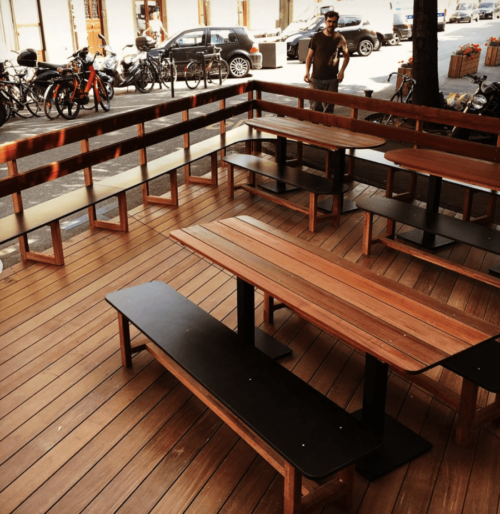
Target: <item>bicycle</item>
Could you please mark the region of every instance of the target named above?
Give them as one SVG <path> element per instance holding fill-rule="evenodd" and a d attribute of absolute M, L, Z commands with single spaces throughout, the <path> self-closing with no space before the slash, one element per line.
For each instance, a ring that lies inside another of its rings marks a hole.
<path fill-rule="evenodd" d="M 411 103 L 413 91 L 416 81 L 412 78 L 396 72 L 392 72 L 388 77 L 387 82 L 390 82 L 393 75 L 396 75 L 402 79 L 400 84 L 391 98 L 390 101 L 395 101 L 403 103 Z M 403 125 L 406 119 L 398 116 L 393 116 L 392 114 L 380 113 L 375 113 L 365 117 L 365 120 L 388 125 L 395 125 L 399 126 Z"/>
<path fill-rule="evenodd" d="M 153 89 L 155 81 L 159 83 L 160 87 L 164 86 L 168 89 L 172 78 L 171 75 L 171 69 L 173 69 L 173 80 L 177 81 L 177 70 L 174 61 L 172 68 L 170 59 L 166 56 L 167 50 L 158 49 L 158 58 L 152 55 L 148 52 L 152 47 L 148 46 L 142 49 L 146 55 L 142 60 L 136 79 L 134 83 L 138 91 L 142 93 L 148 93 Z"/>
<path fill-rule="evenodd" d="M 196 89 L 204 76 L 204 71 L 209 82 L 214 82 L 218 79 L 222 82 L 229 76 L 229 66 L 227 62 L 221 58 L 221 48 L 214 45 L 212 45 L 212 53 L 207 53 L 203 51 L 196 53 L 197 58 L 191 60 L 185 69 L 185 79 L 187 86 L 191 89 Z M 207 64 L 205 59 L 209 59 Z"/>
<path fill-rule="evenodd" d="M 23 68 L 19 70 L 9 61 L 0 62 L 0 92 L 1 102 L 5 109 L 6 121 L 9 117 L 16 115 L 22 118 L 36 117 L 41 110 L 41 103 L 43 99 L 43 93 L 38 86 L 30 85 L 26 79 L 28 71 Z M 8 67 L 15 71 L 13 74 L 9 74 Z"/>
<path fill-rule="evenodd" d="M 88 59 L 89 48 L 85 47 L 72 55 L 72 59 L 69 64 L 69 68 L 62 69 L 62 76 L 54 81 L 54 87 L 49 87 L 47 91 L 53 88 L 53 93 L 51 98 L 55 105 L 57 112 L 64 118 L 68 120 L 75 119 L 81 108 L 88 104 L 90 100 L 90 91 L 93 91 L 95 111 L 99 110 L 97 109 L 99 104 L 106 112 L 110 110 L 110 101 L 108 91 L 101 80 L 93 65 L 97 52 L 92 60 Z M 47 115 L 47 93 L 44 100 L 44 109 Z"/>

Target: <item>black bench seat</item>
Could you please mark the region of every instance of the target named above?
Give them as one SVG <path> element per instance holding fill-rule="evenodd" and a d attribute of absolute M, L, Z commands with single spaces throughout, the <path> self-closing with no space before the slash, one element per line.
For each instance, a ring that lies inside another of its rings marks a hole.
<path fill-rule="evenodd" d="M 435 235 L 453 239 L 455 241 L 467 244 L 485 251 L 500 255 L 500 232 L 492 228 L 468 222 L 439 213 L 430 214 L 423 208 L 388 198 L 373 197 L 360 199 L 356 203 L 359 208 L 365 210 L 365 220 L 363 240 L 363 254 L 370 255 L 372 242 L 381 242 L 400 251 L 412 254 L 420 258 L 498 287 L 500 285 L 497 279 L 482 273 L 473 271 L 447 260 L 412 247 L 394 242 L 395 222 L 399 222 Z M 372 241 L 372 223 L 374 214 L 384 217 L 391 221 L 385 236 Z"/>
<path fill-rule="evenodd" d="M 338 223 L 343 187 L 338 187 L 331 179 L 305 172 L 298 168 L 285 165 L 281 166 L 274 162 L 250 155 L 238 154 L 233 154 L 222 158 L 229 165 L 228 174 L 228 195 L 230 199 L 234 198 L 234 190 L 241 189 L 260 196 L 287 207 L 309 215 L 309 231 L 315 232 L 317 220 L 327 217 L 334 217 L 334 223 Z M 281 197 L 256 188 L 255 174 L 261 175 L 267 178 L 276 179 L 278 183 L 287 184 L 308 191 L 310 195 L 309 207 L 304 207 Z M 319 195 L 334 196 L 333 213 L 318 213 L 317 199 Z M 250 174 L 249 183 L 234 184 L 234 166 L 248 170 Z"/>
<path fill-rule="evenodd" d="M 314 480 L 324 479 L 350 466 L 379 445 L 379 441 L 365 425 L 282 366 L 253 346 L 244 344 L 234 332 L 163 282 L 152 282 L 108 294 L 105 299 L 118 311 L 123 362 L 126 367 L 132 364 L 131 353 L 145 348 L 270 463 L 285 477 L 285 506 L 291 502 L 286 499 L 290 495 L 300 502 L 301 480 L 290 485 L 289 465 L 294 472 Z M 129 321 L 153 342 L 132 349 L 130 345 Z M 293 510 L 285 508 L 285 512 L 298 513 L 300 507 L 295 503 Z"/>
<path fill-rule="evenodd" d="M 180 150 L 117 174 L 98 182 L 80 188 L 38 205 L 24 209 L 20 212 L 12 214 L 0 219 L 0 244 L 21 237 L 21 251 L 23 260 L 30 259 L 51 264 L 64 265 L 64 258 L 59 220 L 85 208 L 89 208 L 89 222 L 91 227 L 127 232 L 128 228 L 127 206 L 125 192 L 142 184 L 144 201 L 174 206 L 178 206 L 177 181 L 177 170 L 207 156 L 212 156 L 212 178 L 186 176 L 186 183 L 217 184 L 217 152 L 237 143 L 246 142 L 248 152 L 252 142 L 275 141 L 276 137 L 244 125 L 237 128 L 194 144 L 188 148 Z M 30 251 L 26 234 L 50 224 L 54 255 Z M 97 219 L 95 207 L 97 203 L 116 196 L 118 200 L 119 214 L 119 221 L 115 223 Z M 148 182 L 153 179 L 168 174 L 170 178 L 170 198 L 149 195 Z"/>

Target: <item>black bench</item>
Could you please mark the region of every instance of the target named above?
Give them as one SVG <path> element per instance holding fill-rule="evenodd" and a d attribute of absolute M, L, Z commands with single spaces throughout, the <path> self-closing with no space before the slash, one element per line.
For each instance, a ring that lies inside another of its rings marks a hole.
<path fill-rule="evenodd" d="M 178 206 L 177 175 L 178 169 L 204 157 L 212 156 L 211 178 L 192 177 L 186 172 L 186 183 L 217 184 L 217 152 L 237 143 L 246 142 L 248 152 L 252 143 L 266 141 L 275 141 L 277 137 L 252 129 L 245 125 L 192 145 L 188 148 L 179 150 L 168 155 L 155 159 L 103 180 L 86 186 L 38 205 L 23 210 L 0 219 L 0 244 L 20 237 L 20 246 L 23 261 L 29 259 L 52 264 L 64 265 L 64 258 L 59 220 L 86 208 L 89 208 L 89 221 L 91 228 L 98 228 L 127 232 L 128 228 L 128 220 L 126 198 L 126 191 L 143 184 L 143 201 L 160 204 Z M 27 234 L 50 224 L 54 255 L 29 251 Z M 116 196 L 118 200 L 119 223 L 97 220 L 95 204 Z M 170 178 L 170 198 L 150 195 L 147 187 L 148 181 L 168 174 Z M 5 191 L 1 196 L 7 196 L 12 191 Z"/>
<path fill-rule="evenodd" d="M 363 254 L 370 255 L 372 242 L 381 242 L 386 245 L 419 258 L 495 286 L 500 286 L 498 279 L 478 271 L 473 270 L 413 247 L 394 241 L 395 229 L 395 222 L 399 222 L 422 230 L 433 235 L 446 237 L 492 253 L 500 255 L 500 233 L 492 228 L 461 220 L 439 213 L 429 214 L 424 208 L 404 203 L 394 199 L 386 198 L 372 197 L 357 200 L 356 204 L 361 209 L 365 210 L 365 218 L 363 238 Z M 373 239 L 372 234 L 373 214 L 383 216 L 389 220 L 386 235 Z"/>
<path fill-rule="evenodd" d="M 309 230 L 313 233 L 316 229 L 316 224 L 319 219 L 333 217 L 334 223 L 338 224 L 341 208 L 343 187 L 337 187 L 333 180 L 302 171 L 298 168 L 278 164 L 252 155 L 234 154 L 223 158 L 224 162 L 229 165 L 228 174 L 228 195 L 230 199 L 234 198 L 234 190 L 241 189 L 292 209 L 309 215 Z M 278 181 L 283 187 L 287 184 L 309 192 L 309 206 L 305 207 L 276 195 L 261 190 L 256 187 L 255 173 Z M 318 197 L 321 195 L 333 196 L 333 208 L 331 213 L 318 213 Z M 248 170 L 250 174 L 248 183 L 240 183 L 235 186 L 234 181 L 234 166 Z"/>
<path fill-rule="evenodd" d="M 429 177 L 426 174 L 407 169 L 385 158 L 383 152 L 371 149 L 354 149 L 348 151 L 349 163 L 349 170 L 345 177 L 352 180 L 354 171 L 354 163 L 356 159 L 387 167 L 386 193 L 386 197 L 410 202 L 414 200 L 418 175 Z M 495 213 L 496 199 L 500 192 L 488 189 L 478 186 L 472 186 L 456 181 L 444 178 L 442 182 L 460 186 L 465 188 L 465 193 L 462 213 L 464 221 L 473 221 L 487 224 L 493 222 Z M 488 194 L 488 203 L 485 215 L 473 219 L 471 217 L 473 197 L 475 193 L 484 193 Z M 394 185 L 395 173 L 399 171 L 410 173 L 409 191 L 394 195 Z"/>
<path fill-rule="evenodd" d="M 291 514 L 313 510 L 326 501 L 332 501 L 333 495 L 349 493 L 350 482 L 345 475 L 352 472 L 353 464 L 379 446 L 379 441 L 365 425 L 289 371 L 251 345 L 244 344 L 237 334 L 164 283 L 153 282 L 108 294 L 105 299 L 118 311 L 123 366 L 132 366 L 132 353 L 146 349 L 192 392 L 277 470 L 285 477 L 284 498 L 284 513 Z M 130 340 L 129 323 L 131 323 L 151 341 L 133 348 Z M 339 481 L 332 479 L 318 488 L 307 480 L 302 483 L 302 476 L 315 481 L 324 480 L 340 472 L 342 476 Z M 302 489 L 315 489 L 301 498 Z"/>

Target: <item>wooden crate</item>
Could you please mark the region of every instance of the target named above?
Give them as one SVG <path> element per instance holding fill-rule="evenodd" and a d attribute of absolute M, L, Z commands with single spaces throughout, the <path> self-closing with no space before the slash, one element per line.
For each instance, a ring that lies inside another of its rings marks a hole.
<path fill-rule="evenodd" d="M 499 64 L 500 64 L 500 46 L 491 46 L 491 45 L 487 47 L 487 51 L 485 59 L 485 66 L 495 66 Z"/>
<path fill-rule="evenodd" d="M 402 67 L 401 67 L 396 71 L 400 74 L 405 75 L 409 77 L 412 77 L 412 68 Z M 396 90 L 399 88 L 401 83 L 403 79 L 399 76 L 397 77 L 396 86 Z M 409 84 L 406 84 L 403 89 L 403 93 L 405 97 L 408 93 L 409 88 Z"/>
<path fill-rule="evenodd" d="M 474 58 L 467 57 L 462 55 L 451 55 L 449 68 L 448 77 L 453 78 L 459 78 L 464 76 L 470 73 L 475 73 L 478 69 L 480 53 L 478 56 Z"/>

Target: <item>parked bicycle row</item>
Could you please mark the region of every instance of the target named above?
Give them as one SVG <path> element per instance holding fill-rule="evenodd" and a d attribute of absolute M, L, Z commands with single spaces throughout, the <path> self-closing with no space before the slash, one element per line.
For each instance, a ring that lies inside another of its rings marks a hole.
<path fill-rule="evenodd" d="M 37 61 L 37 53 L 31 49 L 19 52 L 16 63 L 9 61 L 0 62 L 0 127 L 10 118 L 16 116 L 23 118 L 46 116 L 51 120 L 60 116 L 68 120 L 76 118 L 82 109 L 91 109 L 109 111 L 115 88 L 134 86 L 141 93 L 149 93 L 157 83 L 160 88 L 170 89 L 177 78 L 177 68 L 171 55 L 167 55 L 167 49 L 156 48 L 156 43 L 152 38 L 145 36 L 137 37 L 135 43 L 138 52 L 133 53 L 128 51 L 134 45 L 126 45 L 120 54 L 114 52 L 103 36 L 99 34 L 106 56 L 98 52 L 91 56 L 88 47 L 82 48 L 69 57 L 69 62 L 65 64 L 55 64 Z M 184 70 L 186 84 L 191 89 L 196 88 L 202 80 L 221 84 L 229 76 L 229 67 L 227 62 L 220 57 L 221 49 L 213 45 L 206 50 L 194 53 Z"/>

